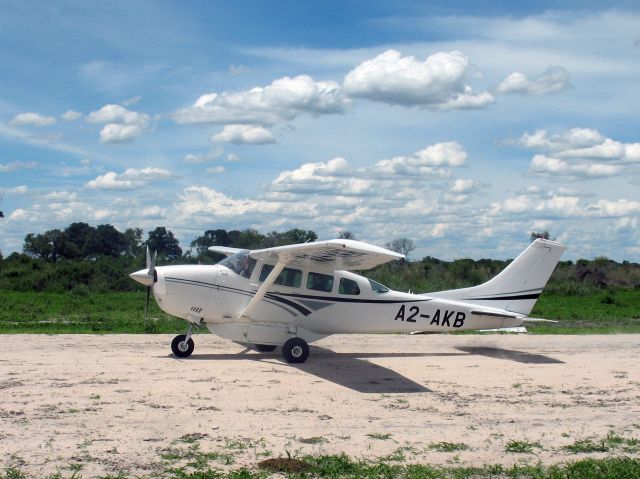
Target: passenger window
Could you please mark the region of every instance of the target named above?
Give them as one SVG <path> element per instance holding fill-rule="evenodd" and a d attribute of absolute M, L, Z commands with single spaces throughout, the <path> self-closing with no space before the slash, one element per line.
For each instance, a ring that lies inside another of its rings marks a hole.
<path fill-rule="evenodd" d="M 274 284 L 290 287 L 300 288 L 301 284 L 302 276 L 302 271 L 297 269 L 289 268 L 284 268 L 275 281 Z M 259 280 L 260 282 L 264 282 L 274 267 L 274 265 L 267 265 L 265 264 L 262 268 Z"/>
<path fill-rule="evenodd" d="M 360 289 L 358 285 L 355 281 L 345 278 L 341 278 L 339 284 L 339 293 L 347 295 L 360 295 Z"/>
<path fill-rule="evenodd" d="M 317 273 L 309 272 L 307 278 L 307 289 L 325 292 L 331 292 L 333 288 L 333 284 L 334 280 L 333 276 Z"/>

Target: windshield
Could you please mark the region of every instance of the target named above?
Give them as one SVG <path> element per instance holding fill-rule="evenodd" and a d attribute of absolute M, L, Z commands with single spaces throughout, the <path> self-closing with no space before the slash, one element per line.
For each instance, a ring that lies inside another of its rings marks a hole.
<path fill-rule="evenodd" d="M 370 284 L 373 291 L 373 292 L 378 293 L 384 293 L 389 292 L 389 288 L 371 279 L 367 278 Z"/>
<path fill-rule="evenodd" d="M 218 264 L 226 267 L 238 274 L 246 278 L 250 278 L 257 261 L 249 256 L 250 250 L 243 250 L 226 258 L 219 262 Z"/>

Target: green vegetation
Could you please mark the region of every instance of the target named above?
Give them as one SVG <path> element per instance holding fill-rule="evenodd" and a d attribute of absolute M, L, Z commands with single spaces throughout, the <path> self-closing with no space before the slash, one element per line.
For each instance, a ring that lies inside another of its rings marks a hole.
<path fill-rule="evenodd" d="M 457 451 L 468 450 L 469 446 L 464 443 L 441 442 L 435 443 L 430 445 L 429 448 L 436 451 L 441 452 L 453 452 Z"/>
<path fill-rule="evenodd" d="M 525 440 L 512 440 L 507 443 L 505 448 L 505 452 L 514 453 L 533 453 L 535 449 L 542 449 L 542 445 L 538 442 L 532 442 Z"/>
<path fill-rule="evenodd" d="M 619 288 L 602 291 L 595 289 L 586 294 L 574 295 L 557 293 L 552 290 L 543 292 L 530 316 L 560 320 L 557 324 L 542 323 L 527 325 L 530 332 L 541 334 L 616 333 L 625 333 L 640 332 L 640 289 L 626 289 Z"/>
<path fill-rule="evenodd" d="M 52 230 L 26 236 L 22 253 L 13 253 L 4 259 L 0 254 L 0 333 L 34 332 L 43 333 L 173 333 L 183 327 L 181 322 L 162 313 L 152 300 L 149 320 L 143 320 L 144 288 L 129 278 L 129 273 L 144 268 L 146 246 L 158 251 L 158 264 L 191 263 L 215 263 L 222 257 L 206 250 L 213 245 L 252 248 L 275 246 L 317 240 L 316 232 L 297 229 L 263 234 L 251 229 L 227 231 L 223 229 L 207 230 L 190 244 L 190 248 L 184 254 L 172 232 L 163 227 L 152 229 L 144 242 L 140 228 L 120 232 L 110 225 L 89 226 L 85 223 L 74 223 L 63 230 Z M 564 334 L 640 332 L 640 264 L 626 262 L 618 263 L 601 257 L 591 261 L 560 262 L 530 316 L 560 320 L 559 324 L 540 323 L 527 325 L 530 332 L 541 334 Z M 461 259 L 448 262 L 427 256 L 421 260 L 392 262 L 366 272 L 367 276 L 400 291 L 425 292 L 471 286 L 488 280 L 507 266 L 510 261 Z M 408 252 L 414 248 L 412 241 L 402 237 L 388 244 Z M 353 237 L 348 231 L 341 236 Z"/>
<path fill-rule="evenodd" d="M 0 308 L 0 333 L 173 333 L 184 328 L 184 322 L 161 311 L 153 300 L 150 304 L 149 319 L 144 320 L 144 289 L 133 292 L 90 293 L 74 291 L 66 293 L 40 292 L 42 293 L 6 291 L 2 292 L 2 304 Z"/>
<path fill-rule="evenodd" d="M 580 439 L 571 444 L 564 447 L 564 449 L 573 453 L 609 452 L 615 450 L 622 450 L 626 453 L 636 453 L 640 452 L 640 440 L 633 438 L 624 438 L 613 432 L 609 432 L 604 439 L 596 440 L 592 438 Z"/>
<path fill-rule="evenodd" d="M 382 459 L 370 461 L 357 460 L 343 454 L 335 455 L 306 456 L 298 458 L 272 458 L 262 461 L 251 468 L 245 467 L 224 471 L 216 467 L 216 463 L 225 463 L 225 459 L 214 454 L 201 453 L 196 446 L 173 454 L 163 455 L 163 468 L 145 477 L 161 479 L 264 479 L 272 477 L 303 478 L 339 478 L 468 479 L 629 479 L 640 477 L 640 459 L 625 457 L 598 459 L 589 458 L 576 461 L 546 466 L 539 463 L 534 465 L 518 464 L 508 467 L 497 464 L 478 467 L 446 466 L 434 466 L 423 464 L 390 464 Z M 25 479 L 29 477 L 18 467 L 9 467 L 0 473 L 0 479 Z M 43 479 L 67 479 L 85 477 L 75 468 L 69 468 L 73 470 L 69 473 L 58 472 Z M 138 477 L 123 471 L 116 475 L 102 476 L 102 479 L 124 479 Z"/>

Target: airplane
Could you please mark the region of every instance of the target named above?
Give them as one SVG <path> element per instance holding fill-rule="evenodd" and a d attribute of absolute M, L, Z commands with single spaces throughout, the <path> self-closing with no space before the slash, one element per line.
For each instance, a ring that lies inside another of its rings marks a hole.
<path fill-rule="evenodd" d="M 131 278 L 147 287 L 146 315 L 151 290 L 161 310 L 188 322 L 187 332 L 175 337 L 171 344 L 172 353 L 179 358 L 189 357 L 194 351 L 193 330 L 204 325 L 214 334 L 262 352 L 270 352 L 281 346 L 284 359 L 289 363 L 304 363 L 309 355 L 309 343 L 333 334 L 439 332 L 509 328 L 520 326 L 527 321 L 549 321 L 528 316 L 566 247 L 554 241 L 538 238 L 501 272 L 489 281 L 474 287 L 419 294 L 394 291 L 379 283 L 353 272 L 367 270 L 388 262 L 406 258 L 402 254 L 360 241 L 344 239 L 322 241 L 252 250 L 218 246 L 208 247 L 210 251 L 225 254 L 226 258 L 214 265 L 184 265 L 156 266 L 157 253 L 152 259 L 147 247 L 146 268 L 130 274 Z"/>

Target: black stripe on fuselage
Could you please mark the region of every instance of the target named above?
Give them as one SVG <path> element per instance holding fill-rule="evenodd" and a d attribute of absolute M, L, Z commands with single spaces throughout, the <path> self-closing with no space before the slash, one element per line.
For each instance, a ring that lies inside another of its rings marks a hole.
<path fill-rule="evenodd" d="M 305 316 L 307 316 L 313 312 L 305 307 L 299 304 L 284 298 L 275 295 L 271 293 L 266 293 L 265 297 L 285 304 L 295 309 Z"/>
<path fill-rule="evenodd" d="M 345 297 L 308 295 L 292 293 L 276 293 L 282 296 L 298 298 L 304 299 L 321 300 L 335 302 L 367 303 L 376 304 L 391 304 L 408 303 L 432 301 L 432 298 L 416 299 L 380 300 Z"/>
<path fill-rule="evenodd" d="M 468 298 L 464 301 L 492 301 L 501 300 L 499 301 L 508 300 L 520 300 L 537 299 L 541 293 L 534 293 L 530 294 L 516 295 L 494 296 L 490 297 Z"/>

